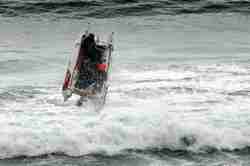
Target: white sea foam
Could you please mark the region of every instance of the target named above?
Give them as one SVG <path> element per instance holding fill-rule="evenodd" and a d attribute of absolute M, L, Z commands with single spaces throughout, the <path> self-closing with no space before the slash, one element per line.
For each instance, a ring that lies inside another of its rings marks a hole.
<path fill-rule="evenodd" d="M 80 108 L 74 105 L 78 97 L 74 97 L 66 103 L 62 103 L 62 98 L 57 88 L 43 89 L 40 90 L 47 93 L 35 95 L 34 98 L 25 99 L 22 101 L 9 101 L 1 108 L 0 121 L 1 126 L 0 149 L 0 157 L 2 158 L 26 155 L 33 156 L 50 153 L 63 153 L 73 156 L 79 156 L 92 153 L 99 153 L 116 154 L 128 149 L 167 148 L 173 150 L 186 150 L 196 152 L 206 152 L 209 148 L 230 150 L 241 149 L 250 146 L 249 121 L 250 116 L 249 111 L 250 106 L 249 96 L 231 96 L 228 92 L 243 90 L 249 88 L 249 79 L 244 74 L 236 77 L 231 81 L 230 86 L 227 84 L 232 75 L 224 70 L 214 74 L 208 74 L 211 67 L 207 66 L 205 71 L 199 67 L 197 72 L 191 69 L 187 71 L 182 71 L 181 67 L 177 70 L 171 70 L 139 71 L 136 73 L 127 72 L 124 82 L 119 80 L 113 79 L 113 83 L 110 89 L 106 106 L 99 114 L 87 109 L 83 107 Z M 138 97 L 138 93 L 147 94 L 152 96 Z"/>

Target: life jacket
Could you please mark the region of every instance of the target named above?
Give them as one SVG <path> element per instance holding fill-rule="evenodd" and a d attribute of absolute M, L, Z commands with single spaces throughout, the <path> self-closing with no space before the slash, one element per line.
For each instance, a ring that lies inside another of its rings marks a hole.
<path fill-rule="evenodd" d="M 108 65 L 105 63 L 100 63 L 96 64 L 96 67 L 98 71 L 105 72 L 107 71 Z"/>

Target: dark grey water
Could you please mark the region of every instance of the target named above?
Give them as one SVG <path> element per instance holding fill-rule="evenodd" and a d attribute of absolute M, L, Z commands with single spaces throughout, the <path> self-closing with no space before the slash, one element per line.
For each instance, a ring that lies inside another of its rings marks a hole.
<path fill-rule="evenodd" d="M 250 137 L 250 58 L 249 1 L 209 1 L 155 0 L 150 2 L 141 0 L 75 1 L 0 1 L 0 128 L 0 165 L 90 165 L 114 165 L 159 166 L 164 165 L 179 166 L 246 166 L 250 165 L 249 155 Z M 74 46 L 74 42 L 82 31 L 86 29 L 88 22 L 91 22 L 91 29 L 100 33 L 115 32 L 115 50 L 113 59 L 111 85 L 106 106 L 100 113 L 93 112 L 91 104 L 80 108 L 75 105 L 78 96 L 73 97 L 70 101 L 63 103 L 61 93 L 61 89 L 67 62 Z"/>

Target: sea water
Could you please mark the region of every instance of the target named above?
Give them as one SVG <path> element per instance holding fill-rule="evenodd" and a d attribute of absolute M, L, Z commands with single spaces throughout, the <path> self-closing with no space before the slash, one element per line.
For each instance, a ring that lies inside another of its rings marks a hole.
<path fill-rule="evenodd" d="M 45 166 L 49 165 L 68 166 L 92 165 L 121 166 L 250 166 L 250 64 L 250 1 L 232 0 L 154 0 L 150 1 L 142 0 L 110 0 L 104 1 L 70 0 L 66 1 L 54 0 L 43 1 L 37 0 L 1 0 L 0 5 L 0 149 L 0 165 Z M 63 102 L 61 90 L 67 64 L 73 50 L 75 41 L 81 33 L 87 29 L 89 22 L 91 31 L 105 34 L 114 32 L 114 49 L 109 91 L 105 108 L 98 113 L 93 111 L 92 107 L 87 105 L 80 107 L 76 106 L 77 96 L 73 96 L 69 101 Z"/>

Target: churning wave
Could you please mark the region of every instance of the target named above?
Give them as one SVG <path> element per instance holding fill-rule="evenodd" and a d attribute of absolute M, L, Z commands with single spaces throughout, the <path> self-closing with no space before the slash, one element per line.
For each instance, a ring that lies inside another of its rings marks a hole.
<path fill-rule="evenodd" d="M 115 116 L 111 117 L 109 114 L 109 117 L 104 117 L 103 122 L 98 122 L 92 121 L 96 118 L 86 120 L 84 127 L 84 123 L 73 125 L 78 128 L 73 131 L 69 131 L 70 126 L 66 127 L 65 125 L 70 123 L 60 121 L 60 123 L 55 124 L 59 119 L 54 117 L 46 121 L 45 128 L 36 131 L 30 129 L 37 126 L 30 122 L 30 127 L 17 127 L 17 125 L 24 124 L 18 121 L 16 122 L 9 121 L 8 127 L 4 126 L 0 143 L 1 159 L 8 158 L 33 157 L 41 157 L 49 155 L 61 155 L 77 157 L 93 155 L 114 156 L 133 152 L 137 153 L 148 154 L 162 153 L 167 154 L 177 154 L 181 153 L 186 155 L 191 154 L 210 154 L 219 152 L 236 153 L 249 153 L 249 137 L 238 131 L 231 129 L 216 131 L 214 129 L 208 130 L 201 125 L 201 129 L 197 129 L 196 124 L 183 128 L 182 124 L 178 125 L 178 123 L 173 122 L 173 124 L 160 123 L 158 128 L 148 125 L 141 127 L 146 124 L 138 126 L 136 132 L 136 126 L 131 126 L 135 119 L 129 120 L 132 122 L 125 122 L 127 117 Z M 118 124 L 115 126 L 110 126 L 111 120 Z M 45 114 L 39 112 L 40 116 L 45 116 Z M 128 123 L 126 127 L 121 123 Z M 48 128 L 55 125 L 57 127 Z M 222 137 L 224 133 L 226 137 Z M 32 114 L 39 114 L 36 112 Z M 28 115 L 21 115 L 24 117 Z"/>
<path fill-rule="evenodd" d="M 83 110 L 75 106 L 73 99 L 67 103 L 62 103 L 62 98 L 57 87 L 17 86 L 0 89 L 1 113 L 5 117 L 1 119 L 0 158 L 41 157 L 49 155 L 62 155 L 78 157 L 91 155 L 115 156 L 132 152 L 146 154 L 162 153 L 168 155 L 175 155 L 181 153 L 187 156 L 194 153 L 198 154 L 225 153 L 249 153 L 250 144 L 248 103 L 244 97 L 249 91 L 248 77 L 249 72 L 248 68 L 237 66 L 233 67 L 228 65 L 194 67 L 184 66 L 179 67 L 175 65 L 166 70 L 144 71 L 119 73 L 118 77 L 126 80 L 119 80 L 127 83 L 112 87 L 107 105 L 101 113 L 97 114 L 92 111 Z M 145 96 L 144 90 L 151 98 L 140 100 L 140 96 Z M 165 91 L 160 89 L 165 94 L 158 94 L 158 88 L 166 87 Z M 232 83 L 226 87 L 224 82 L 228 82 L 232 78 L 234 78 Z M 218 102 L 211 108 L 211 100 Z M 237 104 L 241 102 L 240 112 Z M 240 76 L 238 78 L 232 77 L 236 74 Z M 191 86 L 191 84 L 199 84 L 199 86 Z M 199 106 L 193 104 L 198 102 Z"/>
<path fill-rule="evenodd" d="M 234 0 L 226 1 L 194 0 L 160 0 L 156 1 L 128 0 L 112 0 L 104 1 L 100 0 L 92 1 L 81 1 L 77 0 L 73 1 L 57 1 L 0 1 L 0 15 L 9 17 L 14 16 L 25 16 L 47 14 L 53 14 L 64 17 L 69 18 L 83 18 L 87 17 L 102 18 L 108 18 L 126 16 L 133 16 L 154 15 L 165 14 L 169 15 L 190 14 L 213 13 L 223 13 L 228 12 L 248 14 L 250 11 L 250 1 L 246 0 L 232 1 Z"/>

